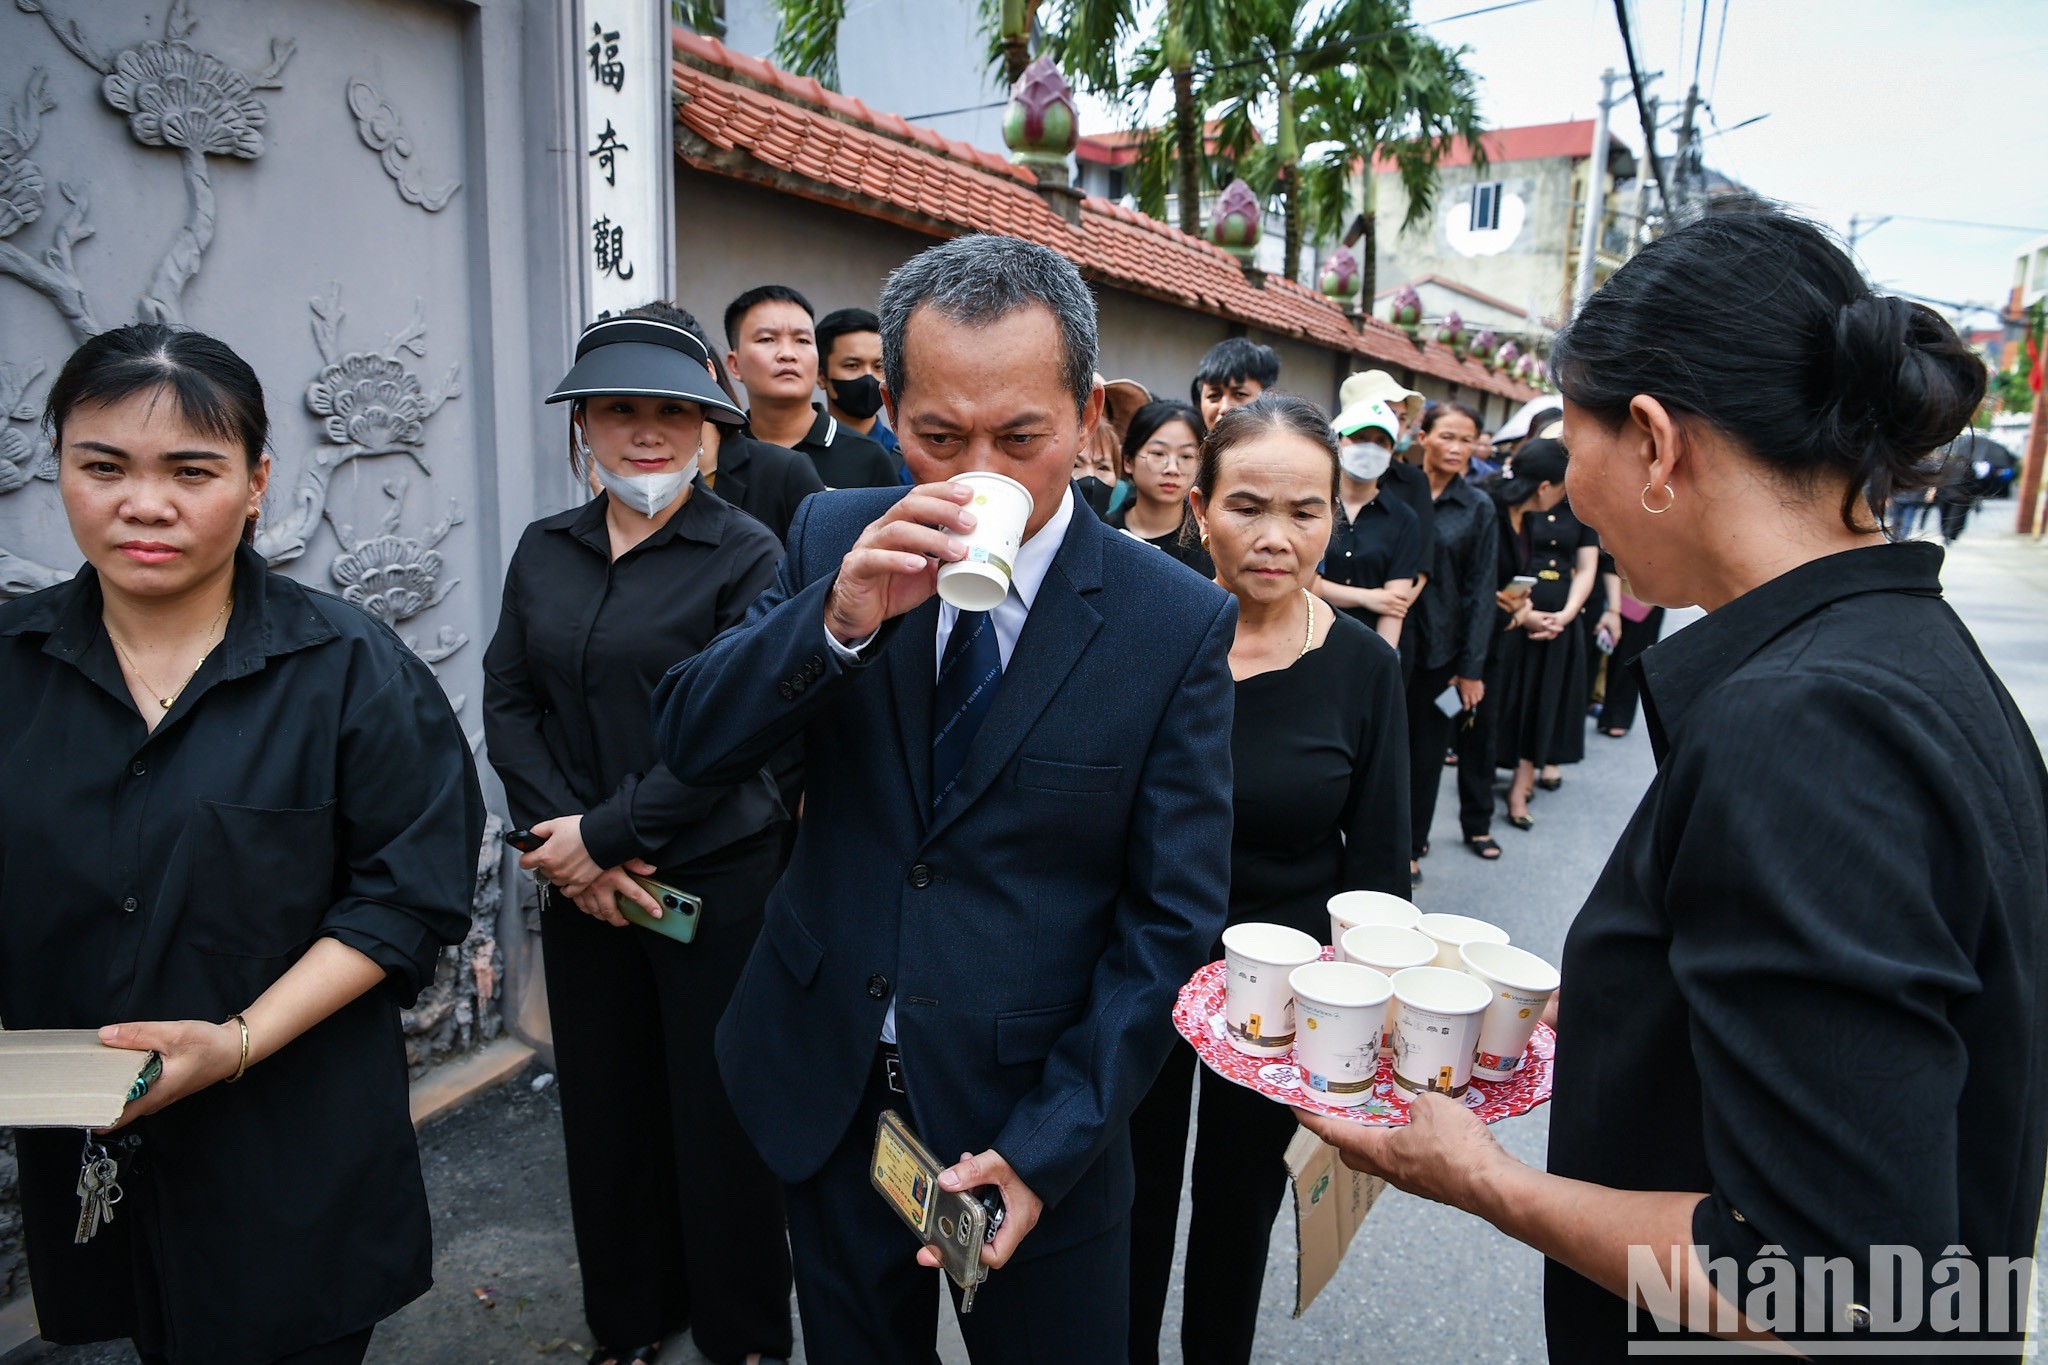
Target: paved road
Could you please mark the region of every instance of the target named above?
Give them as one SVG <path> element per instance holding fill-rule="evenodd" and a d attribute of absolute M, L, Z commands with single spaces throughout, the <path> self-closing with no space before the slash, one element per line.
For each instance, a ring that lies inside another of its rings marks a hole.
<path fill-rule="evenodd" d="M 582 1356 L 587 1350 L 561 1162 L 558 1113 L 552 1088 L 536 1092 L 521 1082 L 445 1119 L 422 1136 L 436 1223 L 437 1287 L 380 1331 L 370 1358 L 381 1365 L 469 1365 Z M 1334 1281 L 1300 1320 L 1293 1320 L 1293 1219 L 1284 1211 L 1274 1231 L 1256 1356 L 1261 1362 L 1395 1360 L 1544 1361 L 1539 1257 L 1467 1216 L 1391 1191 L 1374 1210 Z M 1497 830 L 1507 855 L 1485 864 L 1459 847 L 1454 798 L 1445 795 L 1419 900 L 1428 908 L 1475 913 L 1507 926 L 1516 941 L 1555 960 L 1568 926 L 1653 770 L 1641 728 L 1622 742 L 1592 736 L 1587 761 L 1570 770 L 1561 792 L 1539 794 L 1534 831 Z M 2048 549 L 2011 538 L 2009 505 L 1982 514 L 1949 558 L 1944 586 L 2039 735 L 2048 729 Z M 1500 1127 L 1502 1142 L 1527 1161 L 1543 1161 L 1548 1115 L 1540 1110 Z M 124 1346 L 46 1351 L 50 1365 L 130 1365 L 135 1358 Z M 941 1353 L 950 1365 L 967 1359 L 946 1313 Z M 1177 1358 L 1178 1286 L 1166 1329 L 1169 1358 Z M 693 1365 L 703 1358 L 684 1346 L 667 1359 Z M 1671 630 L 1692 617 L 1675 614 Z"/>

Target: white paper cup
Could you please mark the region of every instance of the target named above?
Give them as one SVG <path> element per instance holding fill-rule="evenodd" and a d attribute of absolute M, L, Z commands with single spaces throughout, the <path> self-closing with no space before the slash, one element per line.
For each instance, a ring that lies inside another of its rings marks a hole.
<path fill-rule="evenodd" d="M 1393 1069 L 1395 1083 L 1408 1091 L 1434 1090 L 1453 1096 L 1462 1096 L 1469 1084 L 1479 1021 L 1493 998 L 1485 984 L 1463 971 L 1424 965 L 1395 973 L 1392 982 L 1397 1009 Z"/>
<path fill-rule="evenodd" d="M 1470 941 L 1459 950 L 1465 971 L 1490 989 L 1492 999 L 1482 1017 L 1475 1048 L 1473 1075 L 1486 1080 L 1509 1080 L 1522 1065 L 1528 1044 L 1542 1013 L 1561 982 L 1558 969 L 1530 952 L 1503 944 Z"/>
<path fill-rule="evenodd" d="M 1226 1018 L 1229 1043 L 1237 1050 L 1253 1057 L 1287 1056 L 1295 1040 L 1294 1000 L 1288 978 L 1294 968 L 1320 959 L 1321 947 L 1310 935 L 1289 927 L 1267 923 L 1243 923 L 1227 927 L 1222 936 L 1226 961 Z"/>
<path fill-rule="evenodd" d="M 1436 942 L 1418 930 L 1387 925 L 1362 925 L 1346 931 L 1339 949 L 1342 960 L 1372 968 L 1388 976 L 1411 967 L 1433 965 L 1438 948 Z M 1391 998 L 1384 1012 L 1379 1047 L 1380 1056 L 1392 1057 L 1396 1007 Z"/>
<path fill-rule="evenodd" d="M 1369 925 L 1389 925 L 1411 930 L 1415 928 L 1421 913 L 1409 900 L 1386 893 L 1367 891 L 1345 891 L 1331 897 L 1327 903 L 1331 926 L 1331 944 L 1340 948 L 1343 935 L 1351 928 Z"/>
<path fill-rule="evenodd" d="M 1349 963 L 1318 961 L 1296 968 L 1289 977 L 1295 1003 L 1297 1029 L 1294 1056 L 1305 1087 L 1327 1104 L 1349 1107 L 1364 1103 L 1374 1089 L 1379 1061 L 1378 1038 L 1392 992 L 1391 981 L 1378 970 Z"/>
<path fill-rule="evenodd" d="M 937 575 L 937 592 L 943 600 L 964 611 L 990 611 L 1003 601 L 1010 588 L 1013 569 L 1034 504 L 1031 494 L 1020 482 L 1003 475 L 982 470 L 953 476 L 952 482 L 972 489 L 973 499 L 966 505 L 978 519 L 974 529 L 959 537 L 967 547 L 966 559 L 941 565 Z"/>
<path fill-rule="evenodd" d="M 1416 927 L 1439 945 L 1435 966 L 1461 972 L 1465 970 L 1458 950 L 1468 942 L 1509 943 L 1509 934 L 1494 924 L 1466 916 L 1439 912 L 1422 914 Z"/>

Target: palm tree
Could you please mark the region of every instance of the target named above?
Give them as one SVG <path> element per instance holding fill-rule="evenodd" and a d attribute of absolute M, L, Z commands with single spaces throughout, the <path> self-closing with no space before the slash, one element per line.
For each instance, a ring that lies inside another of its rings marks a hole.
<path fill-rule="evenodd" d="M 1127 64 L 1122 49 L 1136 36 L 1141 7 L 1137 0 L 1050 0 L 1044 12 L 1045 49 L 1080 89 L 1113 97 L 1125 108 L 1140 110 L 1161 76 L 1169 81 L 1174 106 L 1169 134 L 1159 129 L 1146 138 L 1146 152 L 1156 165 L 1163 159 L 1172 164 L 1180 228 L 1193 236 L 1201 233 L 1200 206 L 1205 145 L 1202 110 L 1196 87 L 1198 65 L 1209 62 L 1220 47 L 1227 19 L 1238 0 L 1166 0 L 1139 51 Z"/>
<path fill-rule="evenodd" d="M 1400 176 L 1407 199 L 1404 229 L 1425 218 L 1432 210 L 1439 184 L 1439 165 L 1461 140 L 1470 150 L 1475 169 L 1486 165 L 1475 83 L 1461 62 L 1466 49 L 1449 49 L 1411 29 L 1401 29 L 1360 47 L 1346 65 L 1316 73 L 1297 98 L 1297 134 L 1308 147 L 1324 143 L 1325 150 L 1302 165 L 1301 202 L 1305 231 L 1319 241 L 1343 235 L 1354 212 L 1361 214 L 1363 233 L 1359 254 L 1365 307 L 1376 295 L 1377 158 L 1388 157 Z M 1353 170 L 1362 172 L 1362 189 L 1354 205 Z"/>
<path fill-rule="evenodd" d="M 1342 188 L 1347 167 L 1384 149 L 1393 154 L 1411 191 L 1409 222 L 1427 213 L 1436 188 L 1436 165 L 1460 135 L 1476 140 L 1480 129 L 1472 78 L 1461 65 L 1462 52 L 1449 50 L 1409 27 L 1407 0 L 1351 0 L 1325 7 L 1308 0 L 1242 0 L 1234 8 L 1204 96 L 1220 102 L 1219 150 L 1235 155 L 1253 188 L 1280 197 L 1284 221 L 1285 273 L 1298 279 L 1305 235 L 1327 238 L 1343 232 Z M 1248 145 L 1257 119 L 1269 119 L 1275 131 L 1270 148 L 1261 153 Z M 1323 143 L 1325 152 L 1304 168 L 1301 149 Z M 1331 167 L 1339 167 L 1333 193 Z"/>

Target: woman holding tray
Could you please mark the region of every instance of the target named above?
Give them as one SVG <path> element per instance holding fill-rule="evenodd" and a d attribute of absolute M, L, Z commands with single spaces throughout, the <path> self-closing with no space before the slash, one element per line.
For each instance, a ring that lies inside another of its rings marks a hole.
<path fill-rule="evenodd" d="M 249 543 L 270 473 L 263 394 L 251 367 L 217 339 L 160 324 L 136 324 L 93 337 L 68 360 L 47 395 L 59 495 L 85 566 L 69 581 L 0 607 L 0 1017 L 10 1029 L 98 1029 L 106 1045 L 160 1054 L 161 1074 L 86 1151 L 121 1187 L 116 1213 L 81 1244 L 81 1136 L 76 1130 L 17 1133 L 28 1256 L 40 1332 L 58 1343 L 131 1337 L 144 1363 L 349 1365 L 362 1360 L 375 1326 L 431 1285 L 430 1219 L 411 1120 L 399 1013 L 431 979 L 443 947 L 466 937 L 485 813 L 467 743 L 433 674 L 383 625 L 355 607 L 273 573 Z"/>
<path fill-rule="evenodd" d="M 700 433 L 711 420 L 737 426 L 741 411 L 713 380 L 708 352 L 679 309 L 657 302 L 585 328 L 573 367 L 548 400 L 570 405 L 571 467 L 602 490 L 592 500 L 529 525 L 508 566 L 499 626 L 485 656 L 485 737 L 514 819 L 545 842 L 520 860 L 544 879 L 542 929 L 571 1203 L 587 1320 L 599 1344 L 592 1365 L 652 1365 L 687 1322 L 698 1350 L 720 1365 L 786 1357 L 793 1347 L 790 1263 L 779 1186 L 741 1130 L 713 1058 L 713 1034 L 758 935 L 767 895 L 782 867 L 785 812 L 767 769 L 734 786 L 687 786 L 658 760 L 650 698 L 663 673 L 739 620 L 771 581 L 782 550 L 773 532 L 714 494 L 698 473 Z M 702 900 L 696 937 L 681 942 L 623 918 L 621 900 L 662 912 L 635 876 L 653 879 Z"/>
<path fill-rule="evenodd" d="M 1966 423 L 1986 387 L 1983 363 L 1926 307 L 1874 293 L 1837 243 L 1810 224 L 1749 200 L 1715 210 L 1644 248 L 1592 297 L 1557 340 L 1552 365 L 1566 402 L 1570 496 L 1639 601 L 1710 613 L 1639 660 L 1659 772 L 1567 938 L 1547 1175 L 1510 1157 L 1457 1105 L 1422 1096 L 1406 1129 L 1310 1120 L 1358 1168 L 1479 1215 L 1546 1254 L 1549 1354 L 1575 1363 L 1624 1357 L 1635 1296 L 1713 1335 L 1796 1337 L 1832 1354 L 1862 1346 L 1939 1354 L 1968 1327 L 2012 1341 L 2026 1296 L 1998 1262 L 2033 1255 L 2048 1142 L 2048 779 L 2029 727 L 1941 594 L 1936 546 L 1888 542 L 1871 510 L 1924 479 L 1920 461 Z M 1670 1339 L 1644 1315 L 1635 1336 Z"/>
<path fill-rule="evenodd" d="M 1283 923 L 1322 939 L 1328 932 L 1327 900 L 1344 889 L 1406 892 L 1408 758 L 1398 654 L 1372 630 L 1311 596 L 1333 523 L 1339 465 L 1328 418 L 1302 398 L 1271 394 L 1223 414 L 1203 444 L 1193 511 L 1220 583 L 1240 604 L 1230 661 L 1237 688 L 1232 743 L 1235 804 L 1229 922 Z M 1266 1250 L 1288 1182 L 1283 1157 L 1296 1126 L 1287 1108 L 1211 1075 L 1200 1089 L 1181 1345 L 1187 1363 L 1250 1361 Z M 1195 1064 L 1193 1050 L 1178 1047 L 1131 1121 L 1138 1187 L 1133 1213 L 1130 1360 L 1155 1362 L 1172 1263 Z"/>

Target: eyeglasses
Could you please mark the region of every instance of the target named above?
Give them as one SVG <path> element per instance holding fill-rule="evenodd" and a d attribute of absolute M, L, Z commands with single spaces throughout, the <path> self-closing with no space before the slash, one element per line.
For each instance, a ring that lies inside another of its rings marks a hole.
<path fill-rule="evenodd" d="M 1147 446 L 1138 453 L 1149 467 L 1160 470 L 1181 466 L 1192 468 L 1198 464 L 1199 455 L 1197 451 L 1185 449 L 1176 450 Z"/>

